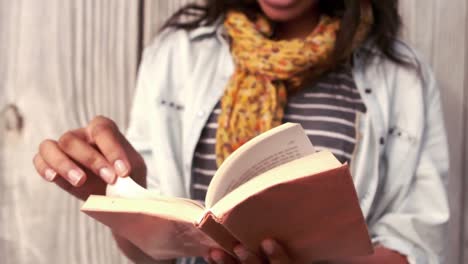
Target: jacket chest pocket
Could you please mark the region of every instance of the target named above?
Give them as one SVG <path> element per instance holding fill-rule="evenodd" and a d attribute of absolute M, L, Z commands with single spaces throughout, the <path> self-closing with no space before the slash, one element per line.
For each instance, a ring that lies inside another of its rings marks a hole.
<path fill-rule="evenodd" d="M 179 131 L 181 127 L 181 117 L 186 107 L 180 102 L 169 97 L 162 97 L 157 99 L 157 103 L 156 110 L 158 114 L 163 120 L 156 120 L 156 122 L 166 122 L 170 129 L 175 129 L 172 131 Z"/>
<path fill-rule="evenodd" d="M 388 132 L 388 136 L 385 148 L 385 153 L 389 171 L 395 172 L 402 171 L 403 169 L 411 167 L 410 165 L 415 163 L 415 159 L 417 159 L 418 144 L 419 140 L 414 134 L 410 132 L 406 129 L 400 126 L 396 125 L 390 128 Z"/>
<path fill-rule="evenodd" d="M 156 115 L 157 119 L 153 121 L 158 123 L 160 128 L 158 131 L 159 135 L 154 135 L 160 139 L 160 144 L 166 144 L 167 146 L 162 149 L 173 150 L 169 153 L 162 153 L 166 156 L 171 156 L 176 154 L 180 156 L 180 148 L 182 136 L 182 117 L 185 107 L 182 103 L 168 96 L 160 96 L 156 101 Z"/>

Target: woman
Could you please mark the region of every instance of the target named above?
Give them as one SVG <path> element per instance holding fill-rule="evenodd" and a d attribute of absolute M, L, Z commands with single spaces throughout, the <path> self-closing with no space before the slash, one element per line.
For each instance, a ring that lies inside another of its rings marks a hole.
<path fill-rule="evenodd" d="M 430 71 L 406 45 L 397 40 L 400 24 L 397 1 L 361 0 L 210 0 L 204 5 L 190 5 L 176 13 L 166 24 L 165 29 L 144 54 L 127 137 L 123 136 L 112 121 L 98 116 L 85 127 L 67 132 L 58 141 L 45 139 L 33 161 L 37 170 L 47 181 L 53 181 L 72 194 L 82 199 L 91 194 L 102 194 L 106 183 L 113 183 L 117 176 L 131 175 L 141 183 L 164 194 L 204 200 L 204 189 L 217 166 L 237 147 L 254 136 L 286 121 L 301 123 L 316 148 L 328 148 L 343 162 L 349 162 L 361 205 L 375 248 L 373 256 L 336 261 L 344 263 L 438 263 L 443 260 L 444 236 L 449 215 L 444 183 L 449 163 L 438 89 Z M 214 249 L 204 260 L 217 263 L 261 263 L 240 244 L 235 250 L 238 258 L 234 259 Z M 286 246 L 266 237 L 262 245 L 270 263 L 289 263 Z M 146 260 L 146 256 L 126 240 L 116 237 L 117 242 L 125 253 L 134 260 Z M 186 14 L 192 19 L 180 20 Z"/>

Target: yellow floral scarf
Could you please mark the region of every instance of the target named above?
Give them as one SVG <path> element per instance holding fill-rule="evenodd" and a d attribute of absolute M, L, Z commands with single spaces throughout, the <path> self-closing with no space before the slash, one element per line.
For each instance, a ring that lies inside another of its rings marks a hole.
<path fill-rule="evenodd" d="M 283 40 L 277 41 L 268 38 L 272 33 L 272 29 L 269 23 L 264 17 L 260 17 L 254 22 L 250 21 L 244 13 L 232 11 L 227 14 L 224 24 L 231 41 L 231 52 L 236 68 L 228 83 L 225 93 L 221 100 L 221 112 L 218 118 L 218 127 L 216 137 L 216 160 L 218 166 L 235 150 L 250 139 L 282 123 L 288 92 L 299 90 L 306 77 L 314 79 L 327 70 L 330 56 L 333 52 L 337 33 L 340 27 L 340 19 L 322 16 L 314 31 L 304 39 Z M 355 36 L 354 47 L 358 46 L 363 41 L 372 22 L 372 11 L 369 5 L 367 8 L 362 8 L 362 21 Z"/>

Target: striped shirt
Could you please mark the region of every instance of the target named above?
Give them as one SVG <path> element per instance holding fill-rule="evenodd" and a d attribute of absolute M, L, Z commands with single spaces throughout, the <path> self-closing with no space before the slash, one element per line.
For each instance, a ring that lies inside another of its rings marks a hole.
<path fill-rule="evenodd" d="M 365 113 L 366 109 L 352 76 L 352 70 L 350 66 L 343 66 L 325 75 L 315 83 L 290 96 L 286 107 L 283 122 L 292 122 L 301 124 L 313 145 L 318 150 L 326 149 L 332 152 L 340 162 L 350 162 L 357 142 L 356 124 L 358 113 Z M 215 142 L 218 116 L 220 112 L 220 105 L 218 102 L 208 119 L 195 150 L 192 171 L 191 197 L 204 204 L 207 188 L 217 168 L 215 153 Z M 181 263 L 206 263 L 201 259 L 191 258 Z"/>

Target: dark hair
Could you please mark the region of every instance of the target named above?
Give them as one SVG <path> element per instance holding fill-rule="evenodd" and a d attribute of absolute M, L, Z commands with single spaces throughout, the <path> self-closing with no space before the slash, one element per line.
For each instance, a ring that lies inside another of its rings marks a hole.
<path fill-rule="evenodd" d="M 411 65 L 410 60 L 396 50 L 395 45 L 402 26 L 401 18 L 398 9 L 398 0 L 319 0 L 318 3 L 321 12 L 329 15 L 341 17 L 343 26 L 337 36 L 337 40 L 332 61 L 337 62 L 342 58 L 345 52 L 350 49 L 358 26 L 360 21 L 360 1 L 370 1 L 372 6 L 374 18 L 374 23 L 368 35 L 368 39 L 372 40 L 378 50 L 386 57 L 392 61 L 400 65 L 407 66 Z M 229 10 L 239 10 L 245 12 L 249 17 L 253 17 L 261 11 L 260 7 L 256 0 L 204 0 L 205 4 L 192 3 L 185 5 L 169 18 L 163 26 L 163 28 L 173 27 L 181 29 L 190 30 L 203 25 L 209 25 L 214 23 Z M 370 58 L 369 53 L 366 58 Z"/>

